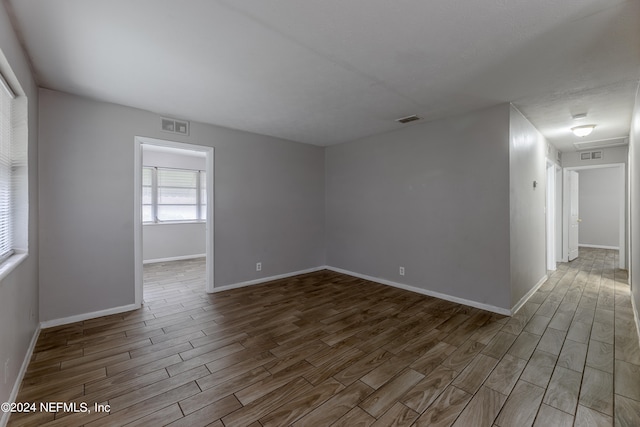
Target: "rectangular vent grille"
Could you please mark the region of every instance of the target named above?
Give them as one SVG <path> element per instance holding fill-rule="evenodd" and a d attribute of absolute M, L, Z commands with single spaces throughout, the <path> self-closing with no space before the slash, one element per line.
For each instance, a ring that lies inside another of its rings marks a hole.
<path fill-rule="evenodd" d="M 595 160 L 603 159 L 603 153 L 602 149 L 597 151 L 583 152 L 580 153 L 580 158 L 582 161 Z"/>
<path fill-rule="evenodd" d="M 410 116 L 409 116 L 401 118 L 395 120 L 396 122 L 404 124 L 419 120 L 422 119 L 416 115 L 412 115 Z"/>
<path fill-rule="evenodd" d="M 189 135 L 189 122 L 180 120 L 165 118 L 161 118 L 161 127 L 162 131 L 183 135 Z"/>

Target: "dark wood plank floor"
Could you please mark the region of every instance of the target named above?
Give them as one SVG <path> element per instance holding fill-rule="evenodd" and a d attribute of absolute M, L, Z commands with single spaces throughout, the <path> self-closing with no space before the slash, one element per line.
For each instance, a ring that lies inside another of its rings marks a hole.
<path fill-rule="evenodd" d="M 43 330 L 16 401 L 87 403 L 92 413 L 53 413 L 13 414 L 10 426 L 156 426 L 163 425 L 180 426 L 476 426 L 640 426 L 640 353 L 625 272 L 615 269 L 617 251 L 583 249 L 579 260 L 561 265 L 515 317 L 511 318 L 326 271 L 210 295 L 205 294 L 202 259 L 145 266 L 145 305 L 141 310 Z M 110 412 L 93 412 L 94 403 L 110 405 Z"/>

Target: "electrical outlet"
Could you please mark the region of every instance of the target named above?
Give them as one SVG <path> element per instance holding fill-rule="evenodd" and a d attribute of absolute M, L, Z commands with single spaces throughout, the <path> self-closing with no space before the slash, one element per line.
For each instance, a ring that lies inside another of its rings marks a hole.
<path fill-rule="evenodd" d="M 402 276 L 406 275 L 405 274 L 405 268 L 402 266 L 400 266 L 399 269 L 399 274 Z"/>
<path fill-rule="evenodd" d="M 256 271 L 261 271 L 262 269 L 262 264 L 263 263 L 259 262 L 257 263 L 256 264 Z"/>

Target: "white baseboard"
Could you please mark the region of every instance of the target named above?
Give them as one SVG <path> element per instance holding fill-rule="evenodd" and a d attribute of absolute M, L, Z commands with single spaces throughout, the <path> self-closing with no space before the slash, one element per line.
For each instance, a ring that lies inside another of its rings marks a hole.
<path fill-rule="evenodd" d="M 19 371 L 15 382 L 8 400 L 9 403 L 14 403 L 19 391 L 27 369 L 31 360 L 41 329 L 39 325 L 38 325 L 35 330 Z M 11 413 L 7 411 L 6 413 L 2 413 L 2 417 L 0 417 L 0 426 L 5 427 L 7 424 Z"/>
<path fill-rule="evenodd" d="M 165 258 L 151 259 L 147 260 L 143 260 L 143 264 L 149 264 L 165 262 L 184 260 L 200 258 L 204 258 L 206 257 L 206 253 L 202 253 L 204 254 L 197 254 L 180 256 Z"/>
<path fill-rule="evenodd" d="M 584 244 L 580 244 L 577 246 L 582 247 L 589 248 L 604 249 L 619 250 L 619 246 L 612 246 L 600 245 Z"/>
<path fill-rule="evenodd" d="M 135 310 L 140 308 L 140 305 L 134 304 L 130 304 L 125 306 L 114 307 L 109 309 L 101 310 L 93 312 L 81 314 L 63 318 L 44 321 L 40 323 L 40 328 L 43 329 L 63 325 L 77 322 L 124 312 Z"/>
<path fill-rule="evenodd" d="M 548 278 L 548 276 L 544 275 L 535 286 L 528 291 L 520 300 L 519 302 L 515 304 L 511 310 L 511 315 L 515 315 L 517 312 L 545 282 Z"/>
<path fill-rule="evenodd" d="M 416 287 L 366 275 L 330 266 L 327 266 L 326 269 L 340 273 L 360 278 L 374 282 L 394 287 L 413 292 L 465 305 L 504 315 L 511 315 L 511 311 L 507 309 L 470 300 Z"/>
<path fill-rule="evenodd" d="M 278 275 L 261 278 L 249 281 L 241 282 L 225 286 L 215 287 L 213 291 L 208 293 L 215 293 L 233 289 L 245 287 L 259 284 L 271 281 L 314 272 L 326 269 L 328 268 L 325 266 L 321 266 L 303 270 L 297 271 Z"/>

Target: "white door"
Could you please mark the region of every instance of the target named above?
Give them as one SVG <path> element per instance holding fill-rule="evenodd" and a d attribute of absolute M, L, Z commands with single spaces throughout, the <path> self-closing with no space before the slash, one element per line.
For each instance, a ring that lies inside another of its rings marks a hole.
<path fill-rule="evenodd" d="M 579 198 L 579 174 L 575 171 L 569 171 L 569 221 L 568 244 L 568 260 L 571 261 L 578 257 L 578 251 L 579 223 L 580 222 L 579 215 L 578 196 Z"/>

